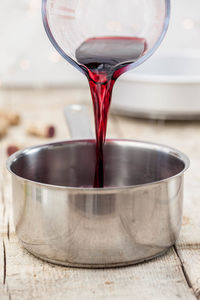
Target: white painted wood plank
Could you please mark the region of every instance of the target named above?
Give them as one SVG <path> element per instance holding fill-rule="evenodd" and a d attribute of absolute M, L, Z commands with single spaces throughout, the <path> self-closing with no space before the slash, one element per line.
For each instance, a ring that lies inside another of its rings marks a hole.
<path fill-rule="evenodd" d="M 177 250 L 181 259 L 185 271 L 188 277 L 189 282 L 193 289 L 197 298 L 200 299 L 200 248 L 199 244 L 197 245 L 193 245 L 189 246 L 187 245 L 179 247 L 178 245 Z"/>

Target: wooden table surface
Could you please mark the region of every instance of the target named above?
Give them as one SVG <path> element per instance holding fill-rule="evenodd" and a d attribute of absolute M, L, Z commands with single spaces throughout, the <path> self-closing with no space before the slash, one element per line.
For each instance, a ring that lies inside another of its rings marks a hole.
<path fill-rule="evenodd" d="M 20 126 L 10 128 L 7 136 L 0 140 L 0 300 L 15 300 L 38 299 L 51 300 L 68 299 L 72 300 L 79 299 L 118 299 L 122 300 L 137 299 L 147 300 L 164 299 L 200 299 L 200 171 L 200 122 L 159 122 L 139 120 L 111 115 L 108 127 L 108 137 L 116 137 L 138 139 L 168 144 L 170 146 L 175 147 L 189 155 L 191 162 L 191 166 L 185 177 L 185 191 L 183 224 L 180 237 L 175 247 L 169 250 L 167 254 L 149 262 L 125 268 L 98 270 L 76 269 L 57 266 L 39 260 L 30 254 L 20 246 L 14 232 L 12 217 L 11 180 L 5 166 L 7 144 L 16 143 L 26 146 L 49 142 L 46 140 L 27 136 L 24 129 L 24 125 L 28 121 L 44 120 L 49 123 L 56 123 L 57 134 L 54 140 L 62 140 L 70 137 L 62 113 L 63 107 L 70 103 L 81 103 L 87 101 L 89 97 L 88 90 L 63 89 L 51 90 L 0 90 L 0 107 L 18 110 L 23 118 Z"/>

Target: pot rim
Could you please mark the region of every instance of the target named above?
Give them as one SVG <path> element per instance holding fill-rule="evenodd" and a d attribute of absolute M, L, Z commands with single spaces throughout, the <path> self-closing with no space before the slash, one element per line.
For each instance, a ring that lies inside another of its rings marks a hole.
<path fill-rule="evenodd" d="M 12 166 L 15 161 L 21 156 L 32 150 L 39 148 L 45 148 L 51 146 L 53 147 L 57 145 L 58 147 L 60 144 L 81 143 L 95 143 L 95 139 L 77 140 L 72 140 L 67 140 L 61 141 L 28 147 L 24 149 L 18 151 L 13 154 L 7 159 L 6 166 L 8 171 L 15 177 L 22 181 L 45 188 L 55 189 L 57 190 L 74 192 L 89 193 L 87 192 L 96 193 L 108 193 L 108 192 L 112 193 L 134 189 L 143 188 L 153 186 L 161 183 L 165 183 L 178 177 L 184 174 L 190 165 L 190 161 L 187 155 L 184 154 L 180 151 L 174 148 L 161 144 L 143 141 L 140 141 L 128 139 L 106 139 L 106 143 L 114 143 L 119 145 L 121 143 L 129 143 L 127 144 L 133 143 L 139 146 L 144 145 L 142 146 L 151 149 L 156 148 L 163 152 L 168 153 L 178 159 L 184 163 L 184 167 L 182 171 L 170 177 L 160 180 L 148 183 L 140 184 L 136 185 L 113 187 L 98 188 L 84 187 L 77 187 L 63 186 L 48 184 L 43 183 L 27 179 L 18 175 L 12 170 Z"/>

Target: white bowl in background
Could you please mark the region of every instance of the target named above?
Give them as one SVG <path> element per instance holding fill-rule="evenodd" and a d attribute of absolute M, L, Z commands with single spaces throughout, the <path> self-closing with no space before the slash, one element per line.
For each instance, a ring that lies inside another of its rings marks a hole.
<path fill-rule="evenodd" d="M 124 75 L 120 79 L 116 84 L 113 92 L 112 109 L 112 113 L 125 114 L 131 116 L 156 119 L 187 120 L 200 119 L 200 51 L 185 50 L 181 49 L 172 52 L 156 55 L 135 70 Z"/>

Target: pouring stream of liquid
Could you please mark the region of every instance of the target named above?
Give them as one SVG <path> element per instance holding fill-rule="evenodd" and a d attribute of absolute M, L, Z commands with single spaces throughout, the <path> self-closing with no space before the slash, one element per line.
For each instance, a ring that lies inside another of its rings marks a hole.
<path fill-rule="evenodd" d="M 90 38 L 83 42 L 76 51 L 76 55 L 77 61 L 81 64 L 84 69 L 86 68 L 93 102 L 96 134 L 96 167 L 93 187 L 98 188 L 104 188 L 104 164 L 103 147 L 106 137 L 107 123 L 113 87 L 118 77 L 122 74 L 127 71 L 129 65 L 139 59 L 144 53 L 146 49 L 146 40 L 142 38 L 130 37 L 100 37 L 96 38 Z"/>

